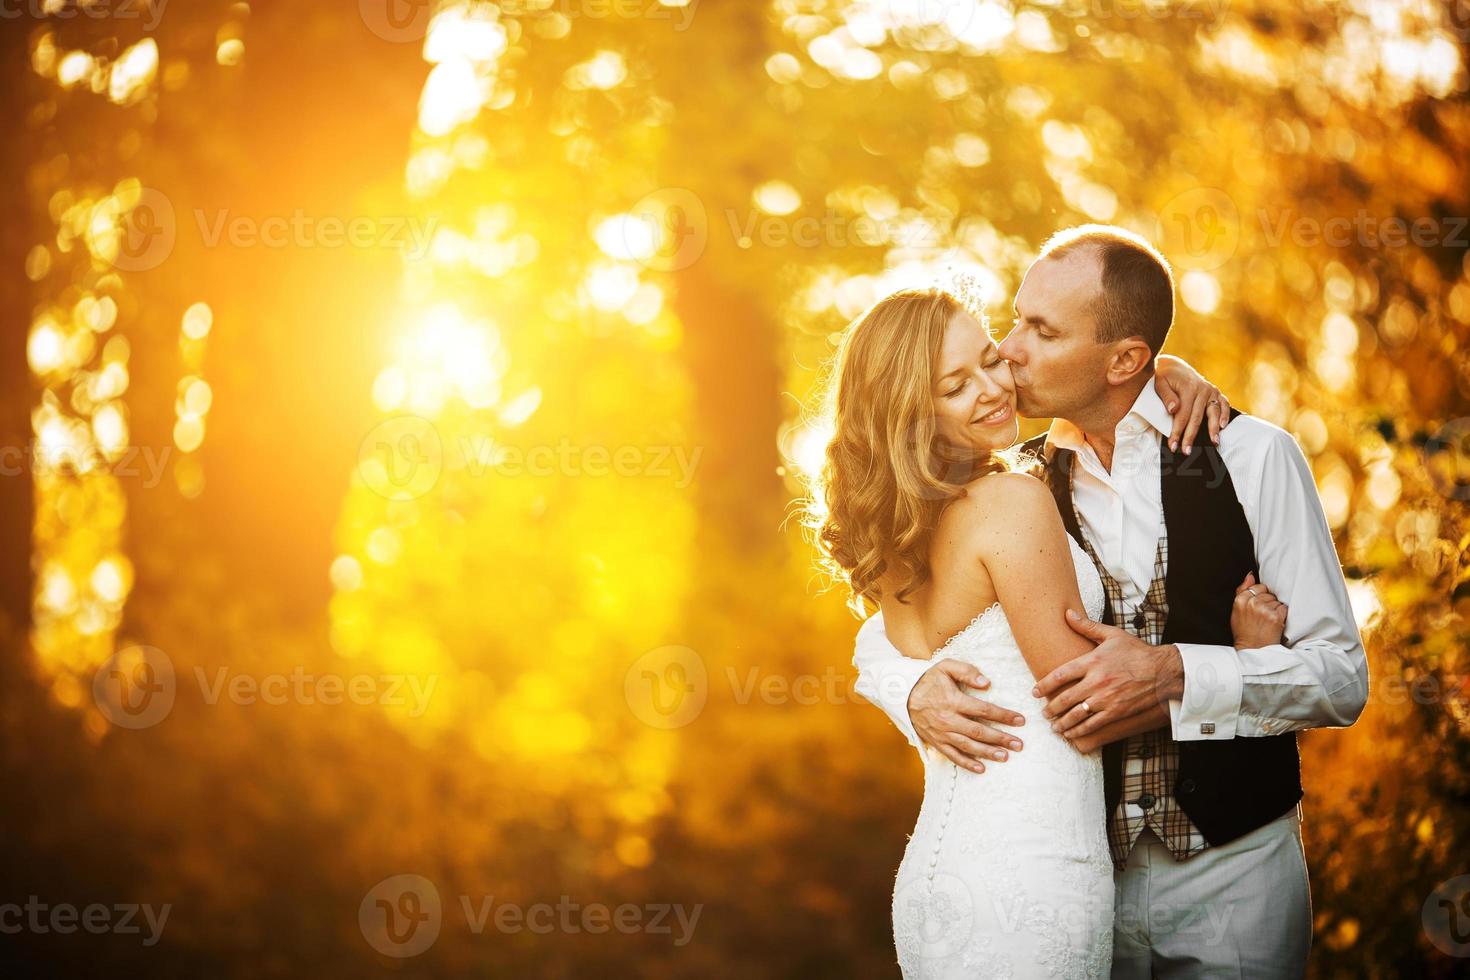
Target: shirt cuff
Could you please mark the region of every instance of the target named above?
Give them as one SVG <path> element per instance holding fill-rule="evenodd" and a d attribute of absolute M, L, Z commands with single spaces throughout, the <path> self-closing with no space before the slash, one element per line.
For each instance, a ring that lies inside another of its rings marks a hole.
<path fill-rule="evenodd" d="M 932 662 L 919 660 L 915 658 L 901 657 L 877 682 L 883 690 L 876 692 L 881 704 L 889 705 L 888 712 L 895 725 L 911 744 L 923 755 L 927 747 L 916 734 L 907 706 L 912 690 L 922 676 L 933 666 Z"/>
<path fill-rule="evenodd" d="M 1184 741 L 1231 739 L 1236 737 L 1240 710 L 1243 684 L 1239 661 L 1233 647 L 1210 645 L 1177 643 L 1185 675 L 1183 700 L 1169 702 L 1173 740 Z"/>

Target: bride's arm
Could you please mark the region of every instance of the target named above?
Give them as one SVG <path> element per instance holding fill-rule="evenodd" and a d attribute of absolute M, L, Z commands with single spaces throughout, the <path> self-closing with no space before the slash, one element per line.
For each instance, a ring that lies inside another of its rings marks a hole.
<path fill-rule="evenodd" d="M 1225 395 L 1185 361 L 1171 355 L 1160 355 L 1156 358 L 1154 383 L 1158 395 L 1175 421 L 1170 437 L 1170 448 L 1177 450 L 1182 443 L 1186 454 L 1191 450 L 1203 423 L 1207 423 L 1208 436 L 1215 445 L 1219 445 L 1219 434 L 1229 423 L 1229 400 Z"/>
<path fill-rule="evenodd" d="M 974 507 L 982 516 L 977 518 L 976 545 L 1024 659 L 1038 680 L 1059 666 L 1089 652 L 1093 645 L 1070 628 L 1065 618 L 1067 610 L 1084 611 L 1067 534 L 1050 491 L 1040 480 L 1014 472 L 984 477 L 976 491 L 952 506 Z"/>

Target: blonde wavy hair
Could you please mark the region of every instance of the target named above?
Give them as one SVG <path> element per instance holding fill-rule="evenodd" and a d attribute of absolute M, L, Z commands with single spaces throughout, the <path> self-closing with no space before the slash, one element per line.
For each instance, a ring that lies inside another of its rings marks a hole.
<path fill-rule="evenodd" d="M 949 503 L 965 494 L 965 485 L 983 474 L 1011 468 L 1007 457 L 997 452 L 978 457 L 951 448 L 940 436 L 933 403 L 933 385 L 945 331 L 954 313 L 969 312 L 953 295 L 941 289 L 898 291 L 877 303 L 844 334 L 824 400 L 823 415 L 832 435 L 821 472 L 813 481 L 805 518 L 825 572 L 850 586 L 853 611 L 865 616 L 867 600 L 877 604 L 884 598 L 880 582 L 892 572 L 897 600 L 903 602 L 930 578 L 929 547 L 940 516 Z"/>

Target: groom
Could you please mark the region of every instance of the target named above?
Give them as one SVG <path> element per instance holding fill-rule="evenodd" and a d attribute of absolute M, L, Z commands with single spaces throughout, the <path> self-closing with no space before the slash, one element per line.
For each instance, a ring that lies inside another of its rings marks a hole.
<path fill-rule="evenodd" d="M 1040 458 L 1067 530 L 1092 557 L 1108 595 L 1102 624 L 1072 618 L 1073 628 L 1099 645 L 1040 680 L 1034 694 L 1048 699 L 1042 718 L 1086 752 L 1103 747 L 1108 835 L 1115 867 L 1114 977 L 1302 977 L 1313 927 L 1300 828 L 1301 781 L 1295 731 L 1353 724 L 1367 700 L 1367 665 L 1340 567 L 1308 464 L 1291 435 L 1271 424 L 1236 412 L 1215 445 L 1171 446 L 1172 419 L 1151 383 L 1154 362 L 1174 320 L 1174 283 L 1168 264 L 1146 241 L 1122 229 L 1091 224 L 1054 235 L 1027 273 L 1015 302 L 1016 324 L 999 349 L 1013 368 L 1020 415 L 1055 418 L 1049 432 L 1024 447 Z M 884 709 L 916 748 L 922 742 L 977 771 L 1022 747 L 1014 706 L 992 705 L 973 693 L 989 684 L 975 667 L 950 659 L 932 663 L 902 656 L 887 639 L 880 614 L 867 620 L 856 638 L 857 691 Z M 1254 595 L 1240 585 L 1249 572 L 1290 607 L 1282 645 L 1235 650 L 1231 609 Z"/>

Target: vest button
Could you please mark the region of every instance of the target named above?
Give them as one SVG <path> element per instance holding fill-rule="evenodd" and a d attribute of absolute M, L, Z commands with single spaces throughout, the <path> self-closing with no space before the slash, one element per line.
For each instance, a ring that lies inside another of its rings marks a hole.
<path fill-rule="evenodd" d="M 1146 624 L 1146 618 L 1144 612 L 1140 609 L 1136 614 L 1132 621 L 1135 628 L 1140 630 L 1143 629 Z"/>
<path fill-rule="evenodd" d="M 1136 753 L 1137 757 L 1144 759 L 1152 758 L 1154 754 L 1154 747 L 1150 744 L 1144 744 L 1138 748 Z"/>
<path fill-rule="evenodd" d="M 1136 801 L 1139 806 L 1146 811 L 1152 809 L 1157 801 L 1152 794 L 1145 793 Z"/>
<path fill-rule="evenodd" d="M 1179 794 L 1183 795 L 1193 793 L 1196 788 L 1196 782 L 1191 778 L 1186 778 L 1180 782 L 1177 789 Z"/>

